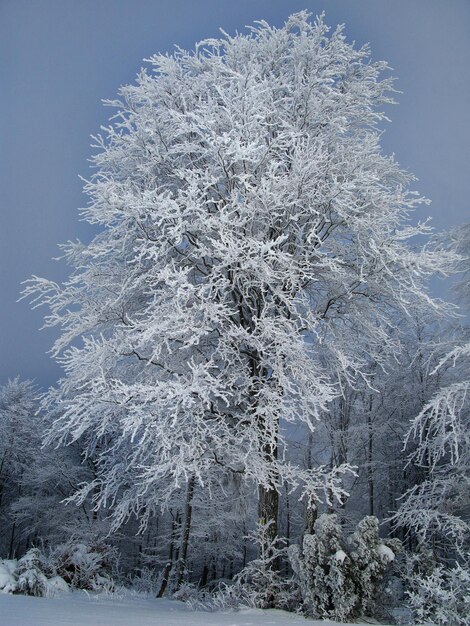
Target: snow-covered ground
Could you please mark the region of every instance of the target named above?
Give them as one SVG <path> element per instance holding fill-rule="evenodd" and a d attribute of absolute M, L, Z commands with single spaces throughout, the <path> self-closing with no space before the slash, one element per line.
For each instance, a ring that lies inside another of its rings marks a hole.
<path fill-rule="evenodd" d="M 22 571 L 21 563 L 28 557 L 29 553 L 18 562 L 13 560 L 0 560 L 0 626 L 209 626 L 335 626 L 336 622 L 311 620 L 298 615 L 279 610 L 263 610 L 246 608 L 238 611 L 231 610 L 211 612 L 191 609 L 189 605 L 180 601 L 161 599 L 121 587 L 114 593 L 89 593 L 85 591 L 71 591 L 64 579 L 58 576 L 47 579 L 43 573 L 33 568 Z M 26 589 L 40 589 L 48 597 L 35 597 L 13 592 Z M 14 575 L 18 571 L 21 575 Z"/>
<path fill-rule="evenodd" d="M 313 626 L 318 623 L 324 626 L 332 626 L 334 622 L 315 622 L 283 611 L 269 610 L 246 609 L 236 612 L 207 612 L 191 611 L 185 603 L 161 599 L 133 597 L 118 598 L 102 596 L 94 597 L 82 592 L 66 594 L 56 598 L 37 598 L 28 596 L 0 594 L 0 626 L 161 626 Z"/>

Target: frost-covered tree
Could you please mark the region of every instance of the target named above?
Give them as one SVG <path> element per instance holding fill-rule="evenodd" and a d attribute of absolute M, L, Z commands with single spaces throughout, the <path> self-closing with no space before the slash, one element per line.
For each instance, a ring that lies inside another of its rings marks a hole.
<path fill-rule="evenodd" d="M 387 568 L 394 559 L 400 543 L 395 540 L 380 540 L 379 535 L 377 518 L 372 516 L 365 517 L 358 524 L 353 534 L 346 540 L 343 536 L 343 530 L 335 514 L 323 514 L 315 521 L 313 533 L 304 535 L 302 547 L 291 545 L 288 551 L 291 564 L 300 587 L 304 612 L 317 618 L 332 618 L 343 622 L 359 616 L 371 614 Z"/>
<path fill-rule="evenodd" d="M 36 414 L 38 410 L 40 394 L 32 381 L 16 378 L 0 388 L 0 555 L 12 557 L 16 553 L 21 527 L 12 515 L 12 507 L 19 498 L 26 495 L 27 485 L 26 477 L 32 465 L 36 464 L 36 455 L 40 449 L 42 432 L 38 426 L 40 421 Z"/>
<path fill-rule="evenodd" d="M 98 521 L 88 501 L 79 507 L 65 505 L 63 501 L 75 492 L 80 484 L 93 478 L 93 473 L 88 463 L 82 463 L 80 445 L 76 443 L 66 448 L 43 447 L 43 435 L 51 423 L 39 410 L 40 392 L 32 381 L 16 378 L 0 388 L 0 556 L 20 556 L 33 544 L 61 543 L 74 537 L 83 541 L 107 533 L 107 527 L 98 528 Z"/>
<path fill-rule="evenodd" d="M 407 465 L 406 455 L 403 451 L 403 439 L 409 427 L 410 418 L 420 412 L 438 387 L 440 377 L 431 373 L 449 346 L 448 333 L 439 318 L 433 311 L 413 311 L 410 306 L 410 316 L 397 316 L 391 339 L 399 344 L 398 352 L 384 351 L 380 362 L 371 362 L 369 370 L 370 386 L 364 385 L 356 394 L 355 405 L 349 410 L 352 414 L 347 441 L 349 448 L 348 460 L 357 466 L 357 478 L 350 491 L 345 514 L 354 517 L 366 513 L 373 514 L 382 519 L 396 510 L 405 491 L 419 480 L 419 469 Z M 388 489 L 382 489 L 385 483 Z"/>
<path fill-rule="evenodd" d="M 117 525 L 131 513 L 150 515 L 159 507 L 168 509 L 174 496 L 184 487 L 189 509 L 195 489 L 221 490 L 227 475 L 236 475 L 259 492 L 259 521 L 269 525 L 269 542 L 277 535 L 279 491 L 284 484 L 309 498 L 341 498 L 339 479 L 348 466 L 307 468 L 288 459 L 287 425 L 304 423 L 312 432 L 316 421 L 341 392 L 340 379 L 368 381 L 367 367 L 389 340 L 388 327 L 397 309 L 406 312 L 411 301 L 433 306 L 422 284 L 430 273 L 445 271 L 452 254 L 410 247 L 412 237 L 428 233 L 426 224 L 411 225 L 410 214 L 424 200 L 407 187 L 413 178 L 381 152 L 379 123 L 386 118 L 380 109 L 391 100 L 392 84 L 386 63 L 371 61 L 368 47 L 357 49 L 347 42 L 340 26 L 330 34 L 321 17 L 312 24 L 306 11 L 291 16 L 280 29 L 261 21 L 244 34 L 199 42 L 194 51 L 152 56 L 150 73 L 142 69 L 135 84 L 121 88 L 119 100 L 107 103 L 117 109 L 111 126 L 96 138 L 95 172 L 84 188 L 91 201 L 81 215 L 101 230 L 88 245 L 70 242 L 62 248 L 72 275 L 63 285 L 35 277 L 25 293 L 51 309 L 45 324 L 62 329 L 54 348 L 65 374 L 44 405 L 58 414 L 50 437 L 64 442 L 86 437 L 89 453 L 97 456 L 97 477 L 88 486 L 98 507 L 113 503 Z M 338 370 L 334 377 L 323 367 L 325 353 Z M 351 329 L 363 341 L 350 343 Z"/>
<path fill-rule="evenodd" d="M 414 530 L 422 541 L 429 540 L 444 554 L 450 547 L 462 555 L 467 550 L 470 536 L 470 519 L 469 515 L 470 499 L 469 476 L 470 458 L 470 414 L 469 399 L 470 381 L 461 376 L 458 379 L 439 390 L 413 421 L 407 436 L 407 443 L 413 441 L 416 445 L 409 457 L 410 462 L 423 470 L 423 478 L 407 492 L 406 497 L 395 518 L 399 524 Z M 470 344 L 456 348 L 446 356 L 446 360 L 455 359 L 455 366 L 468 377 L 468 361 L 470 354 Z"/>
<path fill-rule="evenodd" d="M 449 624 L 457 626 L 467 626 L 469 622 L 470 608 L 470 597 L 468 590 L 470 583 L 470 572 L 457 564 L 449 569 L 439 565 L 427 575 L 415 575 L 411 578 L 408 593 L 409 603 L 418 624 L 429 623 L 435 623 L 444 626 Z"/>
<path fill-rule="evenodd" d="M 446 369 L 440 387 L 412 421 L 405 439 L 405 444 L 410 446 L 409 464 L 421 469 L 421 479 L 409 489 L 394 519 L 396 523 L 416 532 L 421 541 L 429 542 L 436 550 L 440 557 L 460 558 L 469 561 L 470 523 L 470 378 L 469 374 L 470 346 L 467 330 L 462 331 L 467 340 L 461 341 L 442 358 L 433 371 L 434 375 Z M 462 256 L 459 263 L 462 276 L 456 287 L 464 307 L 470 305 L 470 225 L 465 225 L 453 233 L 450 244 Z"/>

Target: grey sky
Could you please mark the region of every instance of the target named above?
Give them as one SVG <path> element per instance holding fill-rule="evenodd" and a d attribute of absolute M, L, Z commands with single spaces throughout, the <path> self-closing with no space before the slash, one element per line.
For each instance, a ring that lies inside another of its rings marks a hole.
<path fill-rule="evenodd" d="M 439 230 L 470 220 L 470 205 L 466 188 L 470 175 L 467 151 L 470 144 L 470 0 L 171 0 L 0 0 L 0 131 L 2 142 L 0 157 L 0 317 L 0 384 L 15 376 L 35 378 L 40 385 L 52 384 L 61 372 L 46 354 L 54 334 L 37 330 L 43 321 L 41 311 L 31 311 L 25 302 L 16 303 L 21 281 L 34 274 L 60 279 L 67 275 L 63 266 L 50 260 L 58 254 L 57 244 L 74 238 L 88 239 L 93 231 L 78 219 L 77 208 L 86 203 L 77 174 L 87 176 L 90 136 L 106 123 L 110 110 L 101 106 L 100 99 L 114 97 L 120 84 L 132 82 L 144 59 L 157 51 L 172 51 L 174 43 L 189 48 L 198 40 L 217 35 L 219 26 L 232 33 L 259 18 L 280 25 L 291 12 L 307 8 L 315 14 L 325 10 L 328 24 L 346 23 L 346 35 L 360 44 L 370 42 L 374 59 L 386 59 L 395 70 L 400 104 L 389 112 L 393 119 L 382 140 L 386 152 L 395 152 L 400 163 L 419 177 L 418 189 L 434 202 L 427 210 Z"/>

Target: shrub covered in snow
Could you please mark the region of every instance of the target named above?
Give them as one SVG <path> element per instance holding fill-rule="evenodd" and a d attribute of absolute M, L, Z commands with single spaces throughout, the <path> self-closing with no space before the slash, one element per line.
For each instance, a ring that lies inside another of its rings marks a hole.
<path fill-rule="evenodd" d="M 37 596 L 45 596 L 68 590 L 69 586 L 73 588 L 92 590 L 112 590 L 115 584 L 112 575 L 117 570 L 117 551 L 106 544 L 88 546 L 82 543 L 71 542 L 57 546 L 47 556 L 37 548 L 32 548 L 18 561 L 0 561 L 0 591 Z"/>
<path fill-rule="evenodd" d="M 90 546 L 77 542 L 71 542 L 57 546 L 51 554 L 51 560 L 53 561 L 56 573 L 62 577 L 73 588 L 92 590 L 104 589 L 110 589 L 114 586 L 113 575 L 116 571 L 118 555 L 115 548 L 103 543 Z"/>
<path fill-rule="evenodd" d="M 357 601 L 353 582 L 350 575 L 351 565 L 350 559 L 347 555 L 342 537 L 342 530 L 336 516 L 324 514 L 315 523 L 314 534 L 305 534 L 303 542 L 302 551 L 296 546 L 291 546 L 288 552 L 291 564 L 300 585 L 304 611 L 309 615 L 316 617 L 330 617 L 340 620 L 348 618 L 352 613 Z"/>
<path fill-rule="evenodd" d="M 352 577 L 355 585 L 358 598 L 357 612 L 365 615 L 375 613 L 378 595 L 382 593 L 382 583 L 388 567 L 395 559 L 395 554 L 401 550 L 401 542 L 396 539 L 383 539 L 379 538 L 378 519 L 373 516 L 367 516 L 359 522 L 355 531 L 348 540 L 351 547 L 350 557 L 353 565 Z"/>
<path fill-rule="evenodd" d="M 304 536 L 302 550 L 297 546 L 291 546 L 288 551 L 289 559 L 300 586 L 304 611 L 309 615 L 320 618 L 330 618 L 343 621 L 368 613 L 374 613 L 374 601 L 380 589 L 387 567 L 394 559 L 398 546 L 392 541 L 380 540 L 378 533 L 378 520 L 374 517 L 366 517 L 358 525 L 351 537 L 346 541 L 343 536 L 343 531 L 335 514 L 324 514 L 319 517 L 314 526 L 314 534 Z"/>
<path fill-rule="evenodd" d="M 457 564 L 453 567 L 447 567 L 435 564 L 431 570 L 427 562 L 423 568 L 417 559 L 412 557 L 412 562 L 407 579 L 408 588 L 406 592 L 409 605 L 414 615 L 415 623 L 421 624 L 430 622 L 444 626 L 468 626 L 470 622 L 470 570 L 468 566 Z"/>
<path fill-rule="evenodd" d="M 266 524 L 259 523 L 253 532 L 246 537 L 257 547 L 258 556 L 249 562 L 235 577 L 233 582 L 223 581 L 210 594 L 204 590 L 191 593 L 191 597 L 184 598 L 194 608 L 209 610 L 215 610 L 246 607 L 265 609 L 270 608 L 293 610 L 299 600 L 298 586 L 295 581 L 283 577 L 278 569 L 281 561 L 286 555 L 286 549 L 280 546 L 283 542 L 277 537 L 271 538 L 271 522 Z M 181 591 L 173 597 L 181 598 Z"/>
<path fill-rule="evenodd" d="M 289 582 L 282 578 L 279 572 L 279 566 L 281 559 L 286 553 L 286 548 L 280 547 L 281 541 L 276 537 L 271 539 L 270 526 L 272 522 L 265 524 L 259 523 L 256 528 L 248 537 L 258 550 L 258 557 L 249 562 L 236 577 L 236 585 L 243 593 L 245 604 L 258 608 L 289 608 L 292 602 Z"/>
<path fill-rule="evenodd" d="M 18 562 L 17 567 L 14 573 L 16 580 L 15 587 L 13 593 L 16 593 L 35 596 L 44 596 L 48 595 L 48 579 L 44 572 L 46 562 L 38 548 L 31 548 Z"/>
<path fill-rule="evenodd" d="M 205 591 L 200 589 L 196 584 L 185 582 L 183 582 L 178 589 L 178 590 L 171 594 L 171 598 L 177 600 L 188 603 L 186 604 L 195 609 L 211 609 L 211 596 Z"/>
<path fill-rule="evenodd" d="M 132 576 L 128 578 L 129 585 L 135 592 L 139 593 L 156 595 L 161 586 L 161 582 L 163 571 L 158 569 L 155 567 L 144 566 L 135 572 Z"/>
<path fill-rule="evenodd" d="M 238 591 L 243 599 L 243 604 L 257 608 L 272 608 L 287 609 L 292 608 L 295 592 L 292 588 L 292 581 L 284 579 L 279 572 L 279 567 L 281 560 L 286 554 L 286 549 L 282 546 L 282 541 L 277 537 L 271 538 L 270 526 L 272 522 L 266 524 L 258 523 L 255 529 L 248 537 L 253 544 L 257 547 L 258 557 L 249 562 L 235 578 L 235 588 L 228 588 L 229 595 L 234 596 Z"/>
<path fill-rule="evenodd" d="M 31 548 L 20 560 L 0 560 L 0 592 L 7 593 L 22 594 L 36 596 L 50 596 L 60 592 L 68 591 L 68 586 L 61 576 L 53 575 L 53 567 L 51 561 L 44 556 L 38 548 Z"/>
<path fill-rule="evenodd" d="M 0 560 L 0 592 L 7 593 L 11 593 L 15 590 L 16 580 L 14 576 L 14 572 L 17 566 L 17 560 Z"/>

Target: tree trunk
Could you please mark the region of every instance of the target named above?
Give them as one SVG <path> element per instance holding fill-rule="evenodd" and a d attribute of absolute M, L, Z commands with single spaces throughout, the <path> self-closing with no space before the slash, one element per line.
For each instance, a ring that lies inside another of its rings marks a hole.
<path fill-rule="evenodd" d="M 369 493 L 369 515 L 374 516 L 375 512 L 374 502 L 375 496 L 374 484 L 373 467 L 373 441 L 372 418 L 372 404 L 373 400 L 372 395 L 370 395 L 369 404 L 369 408 L 367 418 L 367 433 L 368 437 L 367 458 L 368 483 Z"/>
<path fill-rule="evenodd" d="M 156 595 L 157 598 L 161 598 L 164 594 L 168 585 L 171 570 L 173 562 L 170 559 L 166 564 L 164 570 L 161 583 L 160 588 Z"/>
<path fill-rule="evenodd" d="M 304 527 L 301 540 L 301 547 L 303 544 L 303 536 L 306 534 L 314 534 L 314 527 L 318 514 L 315 495 L 314 494 L 310 494 L 306 501 L 304 523 Z M 305 460 L 307 469 L 312 469 L 313 465 L 312 458 L 313 434 L 309 428 L 308 433 L 308 439 L 306 456 Z"/>
<path fill-rule="evenodd" d="M 204 588 L 206 586 L 208 582 L 209 570 L 207 563 L 205 563 L 203 569 L 201 578 L 200 583 L 200 587 Z"/>
<path fill-rule="evenodd" d="M 277 490 L 273 487 L 269 488 L 269 489 L 261 485 L 259 488 L 259 522 L 264 525 L 270 524 L 267 533 L 267 538 L 272 541 L 278 534 L 278 519 L 279 497 Z"/>
<path fill-rule="evenodd" d="M 16 528 L 16 522 L 14 522 L 12 526 L 11 536 L 10 537 L 9 554 L 8 559 L 12 559 L 15 557 L 14 544 Z"/>
<path fill-rule="evenodd" d="M 305 529 L 304 534 L 314 534 L 314 526 L 318 516 L 318 512 L 315 495 L 313 494 L 309 496 L 306 508 L 305 521 Z"/>
<path fill-rule="evenodd" d="M 192 501 L 195 485 L 195 478 L 193 475 L 188 482 L 186 499 L 182 529 L 181 544 L 180 556 L 178 560 L 176 582 L 177 588 L 179 588 L 183 581 L 186 570 L 187 556 L 190 535 L 192 511 Z"/>
<path fill-rule="evenodd" d="M 172 525 L 170 541 L 169 552 L 168 560 L 165 566 L 160 587 L 156 595 L 157 599 L 163 597 L 167 588 L 170 578 L 171 571 L 173 567 L 174 561 L 175 543 L 176 531 L 179 523 L 178 519 L 179 513 L 177 512 L 176 516 L 177 517 L 173 518 Z"/>
<path fill-rule="evenodd" d="M 274 483 L 271 483 L 269 486 L 259 485 L 259 504 L 258 509 L 259 523 L 267 527 L 266 538 L 266 545 L 263 552 L 269 556 L 271 551 L 269 546 L 273 544 L 278 534 L 279 495 L 279 493 Z M 274 448 L 268 445 L 264 451 L 266 462 L 271 463 L 277 459 L 278 449 L 277 451 L 277 444 Z M 277 559 L 271 563 L 272 569 L 279 570 L 279 564 Z"/>
<path fill-rule="evenodd" d="M 285 489 L 286 495 L 285 493 L 286 501 L 286 530 L 285 537 L 287 542 L 287 546 L 290 546 L 291 524 L 290 501 L 288 488 L 286 483 Z"/>
<path fill-rule="evenodd" d="M 246 540 L 247 531 L 245 521 L 243 523 L 243 554 L 242 569 L 246 567 L 247 563 L 247 538 Z"/>

